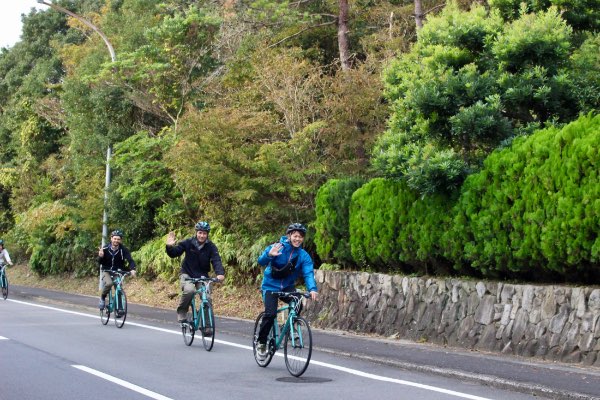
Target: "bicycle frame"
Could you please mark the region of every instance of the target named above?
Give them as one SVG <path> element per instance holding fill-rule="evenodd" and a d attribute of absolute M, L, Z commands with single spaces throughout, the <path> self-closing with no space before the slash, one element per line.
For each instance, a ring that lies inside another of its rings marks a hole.
<path fill-rule="evenodd" d="M 125 291 L 123 288 L 125 277 L 131 273 L 120 270 L 116 271 L 104 271 L 111 275 L 112 283 L 108 291 L 108 303 L 104 308 L 100 309 L 100 318 L 103 325 L 107 325 L 111 314 L 114 314 L 114 321 L 117 328 L 123 328 L 127 315 L 127 300 Z"/>
<path fill-rule="evenodd" d="M 109 293 L 109 298 L 108 311 L 111 313 L 116 310 L 121 306 L 117 304 L 119 298 L 121 297 L 117 295 L 122 291 L 122 284 L 124 283 L 124 279 L 129 273 L 116 272 L 113 280 L 113 284 Z"/>
<path fill-rule="evenodd" d="M 203 312 L 198 312 L 198 310 L 202 310 L 205 304 L 209 303 L 210 299 L 211 285 L 214 281 L 213 278 L 193 278 L 188 280 L 195 283 L 200 283 L 199 287 L 195 292 L 191 302 L 192 312 L 192 321 L 194 330 L 199 330 L 201 326 L 213 326 L 213 321 L 208 321 L 211 323 L 207 325 L 206 317 Z M 201 302 L 200 307 L 196 308 L 196 297 L 197 293 L 201 298 Z"/>
<path fill-rule="evenodd" d="M 221 282 L 216 278 L 211 278 L 204 277 L 200 278 L 187 278 L 186 281 L 192 283 L 197 286 L 192 296 L 190 304 L 193 310 L 190 317 L 188 309 L 188 321 L 181 324 L 184 343 L 190 347 L 193 342 L 196 331 L 201 331 L 202 339 L 204 349 L 210 352 L 214 344 L 215 330 L 215 322 L 210 293 L 211 293 L 211 284 L 215 282 Z M 195 298 L 199 296 L 199 300 Z"/>
<path fill-rule="evenodd" d="M 277 320 L 277 316 L 273 324 L 273 329 L 272 327 L 274 346 L 275 350 L 279 350 L 288 331 L 290 331 L 290 337 L 293 347 L 296 347 L 296 340 L 300 341 L 299 345 L 303 347 L 303 340 L 301 332 L 295 330 L 293 322 L 297 315 L 296 309 L 299 302 L 299 300 L 292 296 L 289 304 L 277 309 L 277 315 L 288 310 L 288 314 L 284 324 L 280 327 Z"/>

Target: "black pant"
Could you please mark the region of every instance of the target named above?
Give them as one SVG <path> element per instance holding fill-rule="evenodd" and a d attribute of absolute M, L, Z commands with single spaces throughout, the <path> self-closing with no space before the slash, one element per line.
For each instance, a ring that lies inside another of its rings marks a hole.
<path fill-rule="evenodd" d="M 263 316 L 259 332 L 259 336 L 258 339 L 259 343 L 266 343 L 269 333 L 272 327 L 277 314 L 278 302 L 278 296 L 273 296 L 271 291 L 266 291 L 263 299 L 265 306 L 265 313 Z M 280 291 L 291 292 L 295 291 L 295 286 L 289 286 Z"/>

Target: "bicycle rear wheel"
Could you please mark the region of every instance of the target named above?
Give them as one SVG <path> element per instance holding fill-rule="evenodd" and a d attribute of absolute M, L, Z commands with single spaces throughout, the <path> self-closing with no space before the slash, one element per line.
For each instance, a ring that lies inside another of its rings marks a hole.
<path fill-rule="evenodd" d="M 187 321 L 181 324 L 182 333 L 184 342 L 187 346 L 191 346 L 192 342 L 193 343 L 195 332 L 193 319 L 193 315 L 189 312 L 187 314 Z"/>
<path fill-rule="evenodd" d="M 266 357 L 263 359 L 258 355 L 257 351 L 259 332 L 263 317 L 265 313 L 261 312 L 258 316 L 255 323 L 253 341 L 253 352 L 255 360 L 260 367 L 267 367 L 271 361 L 273 357 L 275 351 L 274 346 L 274 340 L 271 333 L 268 338 L 267 343 L 268 349 Z"/>
<path fill-rule="evenodd" d="M 8 296 L 8 288 L 9 284 L 8 283 L 8 279 L 6 275 L 4 274 L 2 274 L 2 283 L 1 281 L 2 289 L 2 296 L 4 300 L 6 300 Z"/>
<path fill-rule="evenodd" d="M 294 317 L 293 328 L 289 330 L 284 340 L 284 356 L 287 369 L 293 376 L 298 377 L 302 375 L 306 370 L 309 364 L 312 352 L 312 334 L 308 323 L 303 317 Z"/>
<path fill-rule="evenodd" d="M 215 324 L 214 315 L 212 307 L 212 303 L 209 301 L 206 303 L 202 303 L 202 308 L 204 319 L 201 319 L 201 329 L 202 339 L 205 350 L 210 351 L 214 345 L 215 329 Z"/>
<path fill-rule="evenodd" d="M 116 299 L 114 314 L 115 325 L 119 328 L 122 328 L 125 322 L 127 315 L 127 300 L 125 292 L 122 289 L 117 292 L 115 301 Z"/>

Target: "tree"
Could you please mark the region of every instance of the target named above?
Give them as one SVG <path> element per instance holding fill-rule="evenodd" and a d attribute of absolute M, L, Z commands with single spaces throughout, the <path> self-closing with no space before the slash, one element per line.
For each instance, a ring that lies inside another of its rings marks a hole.
<path fill-rule="evenodd" d="M 479 169 L 483 158 L 497 147 L 509 142 L 513 137 L 529 133 L 538 127 L 551 122 L 565 123 L 576 117 L 578 111 L 594 105 L 577 104 L 574 93 L 584 90 L 587 84 L 572 77 L 569 57 L 573 49 L 572 30 L 554 9 L 534 14 L 526 14 L 506 26 L 498 13 L 488 14 L 484 8 L 478 6 L 467 12 L 460 11 L 456 5 L 450 5 L 437 17 L 432 18 L 421 30 L 418 41 L 410 53 L 400 56 L 388 69 L 385 76 L 387 97 L 392 103 L 393 110 L 388 131 L 380 138 L 373 154 L 373 164 L 380 173 L 392 177 L 403 177 L 411 187 L 423 193 L 456 190 L 468 174 Z"/>

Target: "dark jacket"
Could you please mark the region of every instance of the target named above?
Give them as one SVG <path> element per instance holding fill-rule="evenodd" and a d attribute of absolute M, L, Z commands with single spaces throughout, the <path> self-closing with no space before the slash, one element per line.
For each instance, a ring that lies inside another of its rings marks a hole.
<path fill-rule="evenodd" d="M 130 252 L 127 248 L 122 245 L 119 245 L 119 248 L 115 251 L 112 250 L 110 245 L 106 245 L 108 246 L 103 247 L 104 255 L 103 257 L 98 257 L 98 261 L 101 265 L 101 269 L 104 271 L 109 270 L 115 271 L 120 269 L 125 271 L 130 270 L 136 270 L 136 265 L 134 261 L 131 256 Z M 127 267 L 125 267 L 125 261 L 127 261 Z"/>
<path fill-rule="evenodd" d="M 224 275 L 225 273 L 219 253 L 216 245 L 207 239 L 203 246 L 199 249 L 198 247 L 199 243 L 195 237 L 184 240 L 173 246 L 166 246 L 166 252 L 169 257 L 174 258 L 186 253 L 182 263 L 180 273 L 188 275 L 193 278 L 199 278 L 203 276 L 209 276 L 211 265 L 217 275 Z"/>

